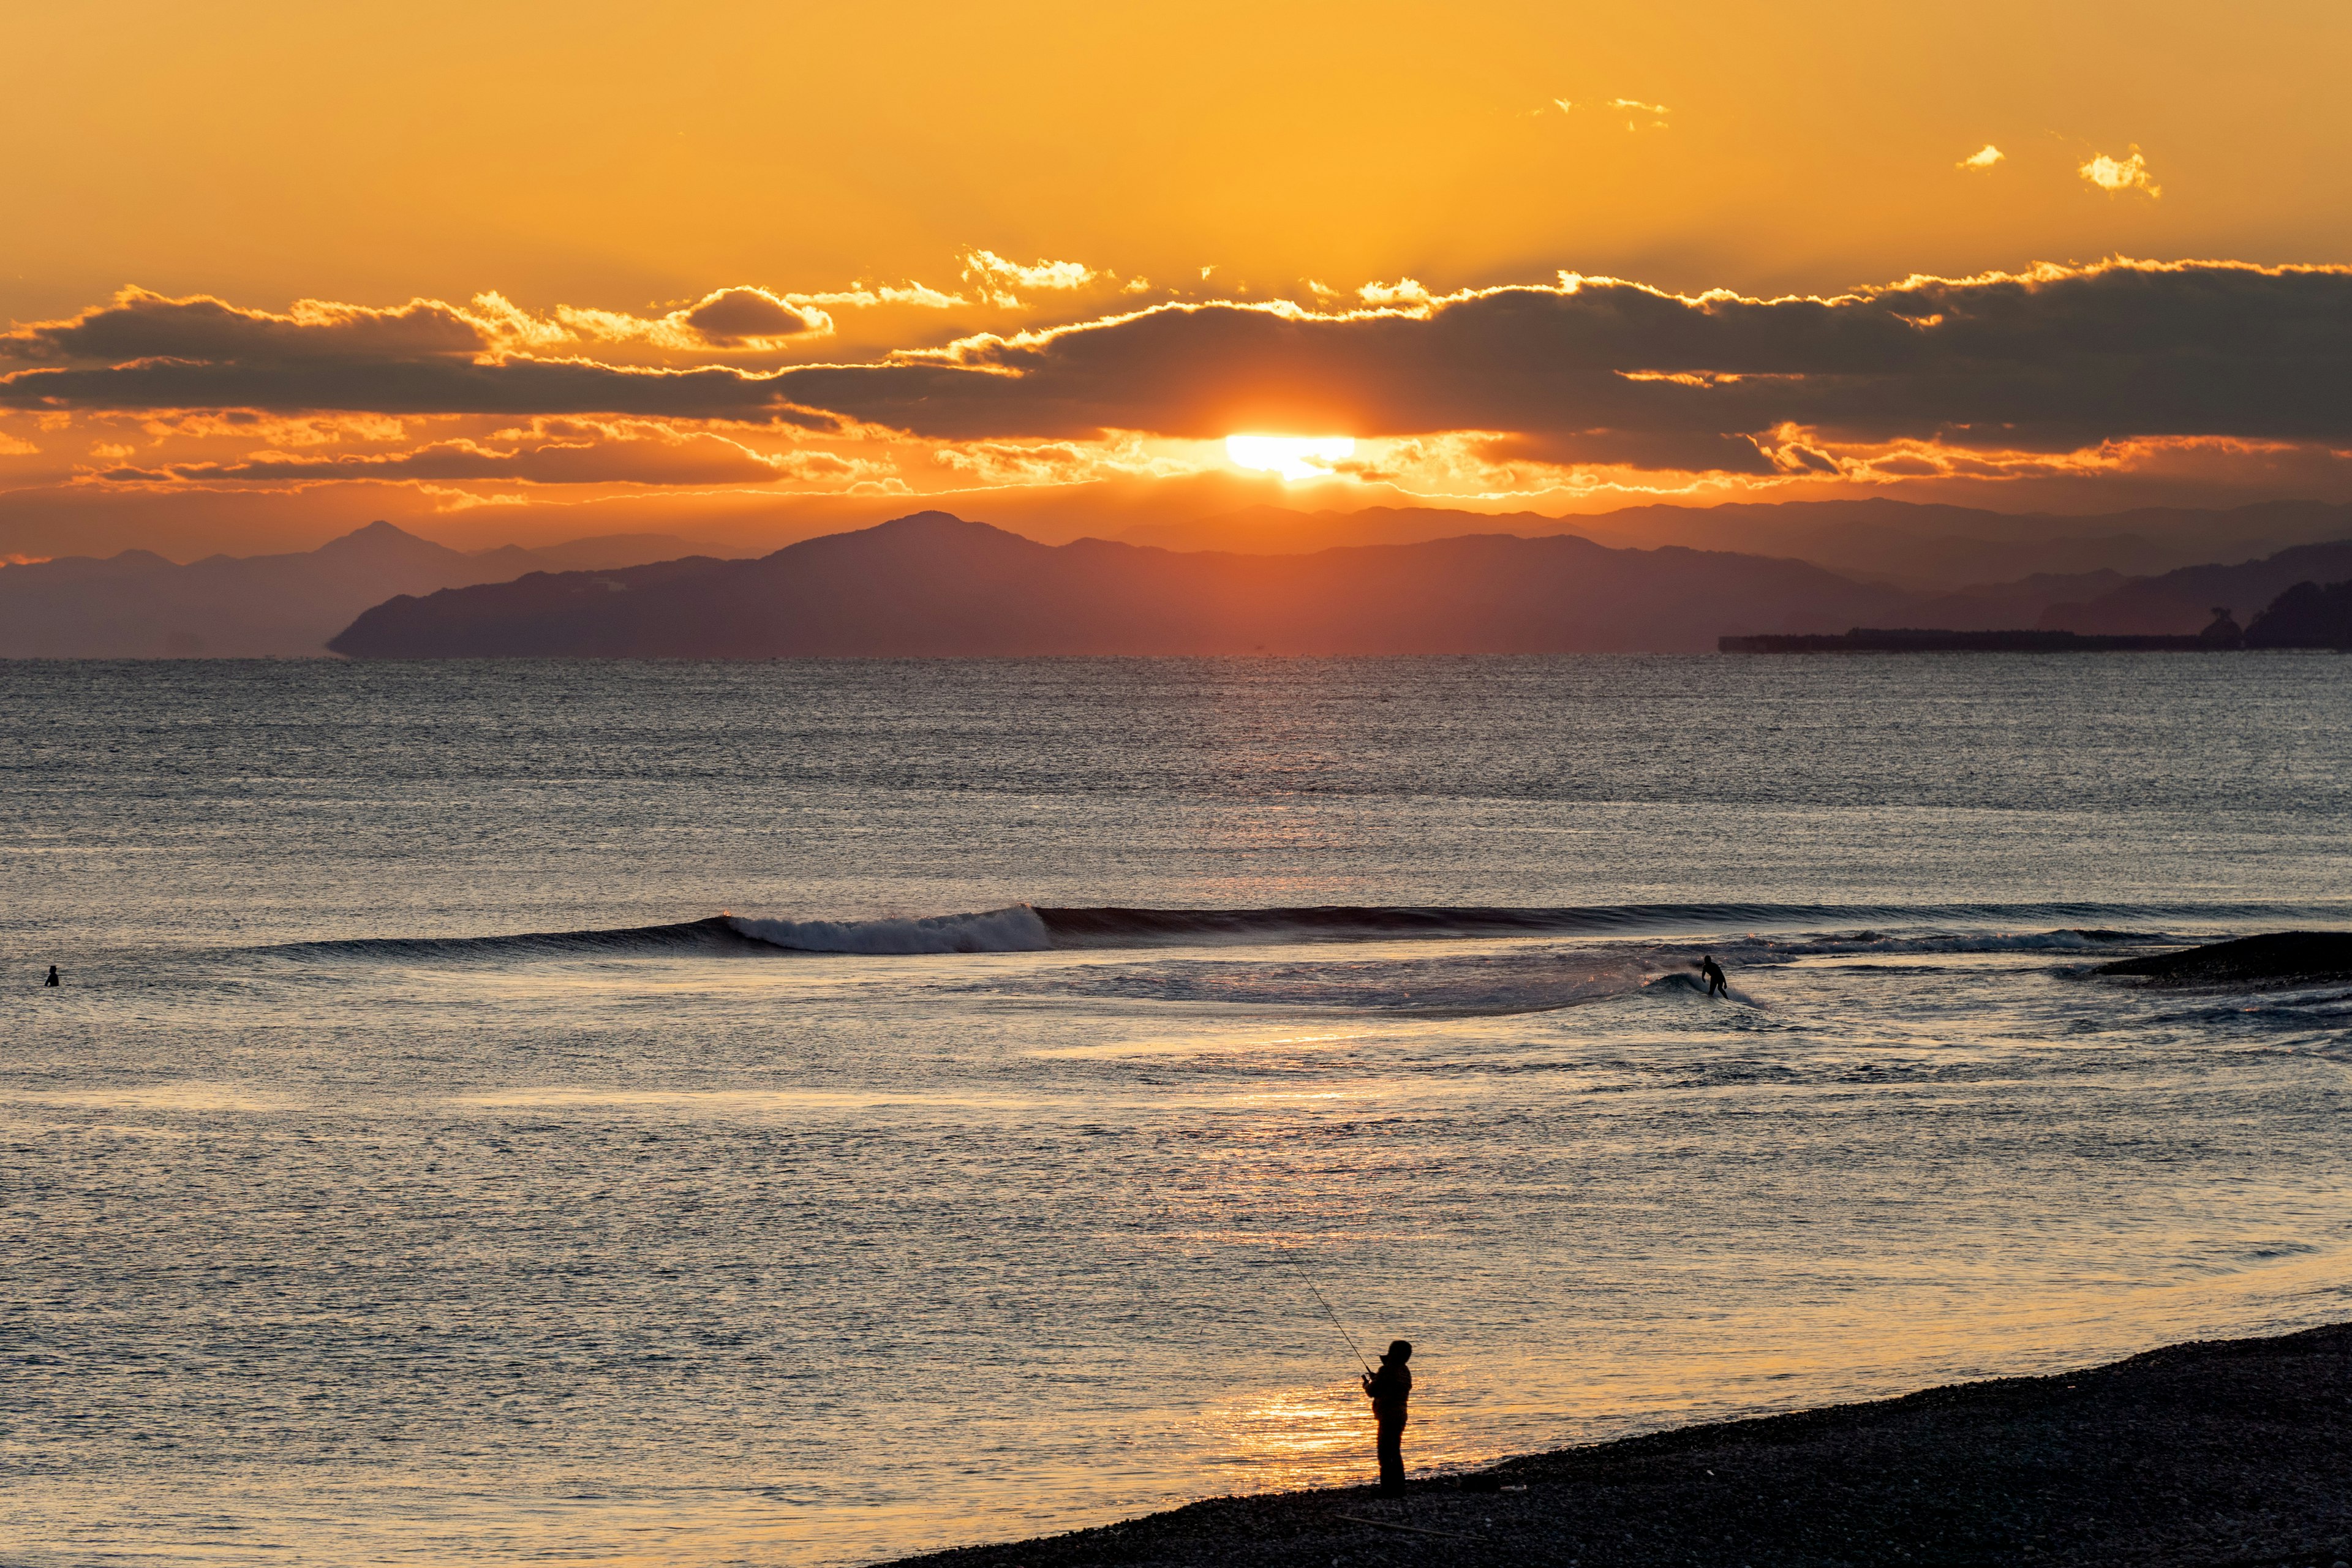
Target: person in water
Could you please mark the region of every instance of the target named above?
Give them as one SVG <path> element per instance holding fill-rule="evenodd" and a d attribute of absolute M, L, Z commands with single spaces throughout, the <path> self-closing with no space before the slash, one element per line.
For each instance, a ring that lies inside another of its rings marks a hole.
<path fill-rule="evenodd" d="M 58 969 L 53 964 L 48 967 L 47 975 L 43 983 L 44 987 L 56 987 L 61 984 Z"/>
<path fill-rule="evenodd" d="M 1393 1494 L 1404 1491 L 1405 1476 L 1401 1449 L 1402 1435 L 1408 1420 L 1407 1409 L 1412 1381 L 1407 1363 L 1413 1349 L 1409 1341 L 1393 1341 L 1376 1372 L 1368 1372 L 1361 1380 L 1364 1392 L 1372 1402 L 1377 1428 L 1377 1447 L 1381 1492 Z"/>
<path fill-rule="evenodd" d="M 1724 972 L 1709 954 L 1704 954 L 1698 966 L 1701 974 L 1707 982 L 1707 995 L 1711 997 L 1720 994 L 1727 999 L 1728 994 Z"/>

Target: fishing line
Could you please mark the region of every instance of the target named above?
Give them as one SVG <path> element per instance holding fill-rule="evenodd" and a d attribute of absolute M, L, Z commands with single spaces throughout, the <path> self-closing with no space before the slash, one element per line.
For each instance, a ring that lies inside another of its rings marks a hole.
<path fill-rule="evenodd" d="M 1302 1261 L 1286 1250 L 1281 1256 L 1292 1262 L 1327 1315 L 1347 1342 L 1368 1378 L 1373 1375 L 1368 1361 L 1363 1357 L 1362 1352 L 1319 1289 Z"/>

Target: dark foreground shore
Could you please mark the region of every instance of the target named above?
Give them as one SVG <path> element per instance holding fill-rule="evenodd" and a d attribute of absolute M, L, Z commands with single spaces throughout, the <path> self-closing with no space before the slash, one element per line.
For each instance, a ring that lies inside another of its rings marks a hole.
<path fill-rule="evenodd" d="M 1508 1460 L 1474 1477 L 1416 1481 L 1402 1503 L 1357 1488 L 1210 1500 L 1120 1524 L 1035 1541 L 955 1550 L 905 1561 L 929 1568 L 1055 1568 L 1085 1564 L 1170 1564 L 1195 1568 L 1351 1568 L 1378 1563 L 1706 1565 L 2140 1564 L 2333 1568 L 2352 1561 L 2352 1323 L 2277 1338 L 2182 1344 L 2075 1374 L 1953 1385 L 1891 1400 L 1682 1430 Z"/>

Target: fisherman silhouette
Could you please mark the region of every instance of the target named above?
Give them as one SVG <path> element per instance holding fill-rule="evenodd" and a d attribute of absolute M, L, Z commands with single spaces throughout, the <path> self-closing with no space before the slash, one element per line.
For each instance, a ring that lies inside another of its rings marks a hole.
<path fill-rule="evenodd" d="M 1407 1409 L 1412 1381 L 1407 1363 L 1413 1349 L 1409 1342 L 1397 1339 L 1381 1357 L 1378 1372 L 1367 1372 L 1361 1380 L 1365 1394 L 1371 1399 L 1377 1426 L 1377 1448 L 1382 1493 L 1400 1494 L 1404 1490 L 1405 1475 L 1401 1450 L 1402 1435 L 1408 1419 Z"/>
<path fill-rule="evenodd" d="M 53 964 L 48 967 L 47 976 L 42 984 L 46 987 L 55 987 L 59 986 L 61 983 L 58 967 Z"/>
<path fill-rule="evenodd" d="M 1727 986 L 1723 971 L 1708 954 L 1703 954 L 1698 967 L 1701 974 L 1707 982 L 1707 995 L 1711 997 L 1719 994 L 1728 997 Z"/>

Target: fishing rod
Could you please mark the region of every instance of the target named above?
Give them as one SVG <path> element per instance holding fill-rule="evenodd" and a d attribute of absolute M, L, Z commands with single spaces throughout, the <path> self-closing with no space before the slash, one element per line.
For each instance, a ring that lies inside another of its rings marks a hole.
<path fill-rule="evenodd" d="M 1286 1250 L 1281 1255 L 1294 1264 L 1303 1280 L 1349 1347 L 1363 1370 L 1368 1392 L 1375 1375 L 1359 1346 L 1319 1289 L 1303 1260 Z M 1408 1521 L 1412 1518 L 1409 1498 L 1400 1497 L 1398 1501 Z M 1418 1527 L 1409 1524 L 1396 1526 L 1374 1521 L 1383 1528 L 1400 1528 L 1417 1531 Z"/>
<path fill-rule="evenodd" d="M 1368 1379 L 1374 1374 L 1356 1342 L 1342 1323 L 1300 1259 L 1286 1250 L 1282 1255 L 1297 1268 L 1302 1279 L 1333 1323 L 1347 1342 Z"/>

